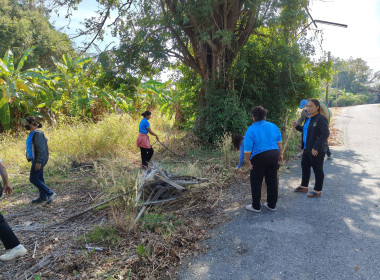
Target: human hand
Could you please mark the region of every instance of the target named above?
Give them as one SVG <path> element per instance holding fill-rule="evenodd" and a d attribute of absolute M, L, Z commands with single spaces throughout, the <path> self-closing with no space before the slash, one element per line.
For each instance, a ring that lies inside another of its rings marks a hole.
<path fill-rule="evenodd" d="M 7 183 L 6 185 L 5 183 L 3 189 L 5 193 L 8 197 L 11 196 L 11 195 L 13 191 L 11 186 Z"/>
<path fill-rule="evenodd" d="M 277 161 L 282 162 L 283 160 L 283 155 L 280 154 L 279 156 L 279 160 Z"/>
<path fill-rule="evenodd" d="M 157 134 L 156 137 L 157 141 L 159 141 L 159 138 Z"/>
<path fill-rule="evenodd" d="M 317 156 L 318 155 L 318 151 L 314 149 L 312 149 L 312 154 L 313 156 Z"/>
<path fill-rule="evenodd" d="M 35 167 L 35 171 L 37 171 L 41 170 L 41 164 L 40 163 L 36 163 Z"/>
<path fill-rule="evenodd" d="M 249 162 L 248 164 L 249 170 L 253 170 L 253 165 Z"/>
<path fill-rule="evenodd" d="M 296 128 L 297 124 L 297 122 L 295 121 L 293 121 L 292 126 L 294 128 Z"/>

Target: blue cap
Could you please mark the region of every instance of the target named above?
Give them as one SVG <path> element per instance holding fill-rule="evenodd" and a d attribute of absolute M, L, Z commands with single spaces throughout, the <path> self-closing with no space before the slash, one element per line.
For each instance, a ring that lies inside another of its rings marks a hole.
<path fill-rule="evenodd" d="M 302 108 L 301 109 L 305 107 L 308 102 L 306 99 L 302 99 L 304 100 L 301 100 L 300 105 L 298 108 Z"/>

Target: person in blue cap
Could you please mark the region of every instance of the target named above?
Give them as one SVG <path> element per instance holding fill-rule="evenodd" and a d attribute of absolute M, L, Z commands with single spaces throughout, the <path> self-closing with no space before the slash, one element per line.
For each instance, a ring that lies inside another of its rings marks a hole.
<path fill-rule="evenodd" d="M 302 99 L 304 100 L 301 100 L 300 105 L 298 108 L 302 109 L 301 115 L 297 122 L 298 125 L 302 125 L 302 124 L 306 119 L 309 115 L 307 112 L 306 107 L 305 107 L 308 102 L 306 99 Z"/>
<path fill-rule="evenodd" d="M 307 112 L 306 107 L 305 107 L 308 102 L 306 99 L 302 99 L 304 100 L 301 100 L 300 105 L 298 108 L 303 109 L 301 113 L 301 115 L 297 122 L 297 125 L 301 126 L 304 122 L 309 116 L 309 114 Z M 329 148 L 329 146 L 327 146 L 327 158 L 330 159 L 331 159 L 331 152 Z"/>

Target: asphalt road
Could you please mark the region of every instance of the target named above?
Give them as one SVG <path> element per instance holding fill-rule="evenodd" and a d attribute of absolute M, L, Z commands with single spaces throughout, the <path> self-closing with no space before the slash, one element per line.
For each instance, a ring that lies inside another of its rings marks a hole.
<path fill-rule="evenodd" d="M 263 208 L 262 213 L 253 213 L 241 208 L 234 219 L 212 232 L 212 237 L 203 244 L 211 248 L 204 254 L 186 262 L 179 274 L 180 279 L 298 279 L 380 279 L 380 105 L 364 105 L 344 108 L 335 121 L 337 128 L 344 132 L 344 145 L 331 148 L 334 159 L 325 161 L 325 182 L 321 198 L 307 198 L 306 194 L 293 192 L 294 187 L 300 184 L 301 171 L 299 159 L 288 164 L 288 169 L 280 175 L 280 196 L 275 213 Z M 251 202 L 248 196 L 246 203 Z"/>

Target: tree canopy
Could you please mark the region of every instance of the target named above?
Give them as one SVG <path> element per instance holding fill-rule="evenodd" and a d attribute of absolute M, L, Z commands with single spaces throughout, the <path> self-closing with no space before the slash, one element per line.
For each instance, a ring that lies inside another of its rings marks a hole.
<path fill-rule="evenodd" d="M 54 66 L 51 56 L 55 56 L 60 57 L 64 54 L 72 51 L 71 42 L 66 35 L 55 30 L 49 22 L 47 16 L 43 7 L 30 4 L 23 3 L 16 0 L 0 0 L 0 52 L 1 56 L 11 48 L 16 61 L 20 60 L 22 56 L 30 47 L 34 46 L 35 50 L 25 62 L 25 68 L 35 67 L 39 65 L 43 67 L 50 67 Z"/>

